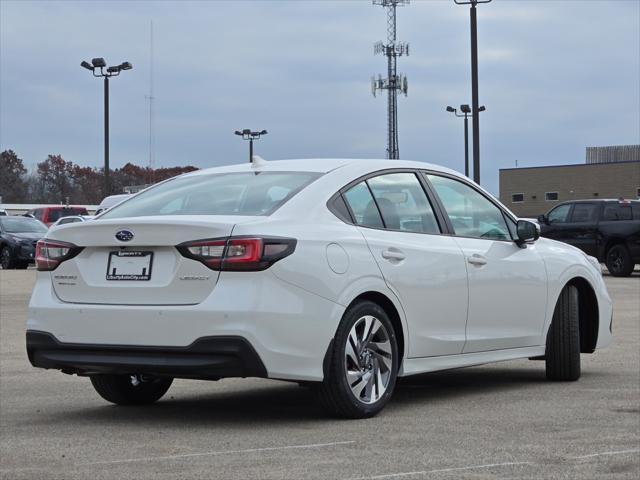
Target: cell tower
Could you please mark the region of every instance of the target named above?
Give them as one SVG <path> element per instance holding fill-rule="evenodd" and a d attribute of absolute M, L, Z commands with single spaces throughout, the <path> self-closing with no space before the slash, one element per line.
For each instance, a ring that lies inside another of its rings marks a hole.
<path fill-rule="evenodd" d="M 374 54 L 384 54 L 388 60 L 388 74 L 386 79 L 379 75 L 377 79 L 372 76 L 372 93 L 375 98 L 377 90 L 387 90 L 388 98 L 388 130 L 387 159 L 399 159 L 397 109 L 397 97 L 399 92 L 406 96 L 408 92 L 408 82 L 405 76 L 397 74 L 397 58 L 404 55 L 409 55 L 409 43 L 396 42 L 396 7 L 410 4 L 410 0 L 373 0 L 373 4 L 382 6 L 387 9 L 387 43 L 377 42 L 374 46 Z"/>

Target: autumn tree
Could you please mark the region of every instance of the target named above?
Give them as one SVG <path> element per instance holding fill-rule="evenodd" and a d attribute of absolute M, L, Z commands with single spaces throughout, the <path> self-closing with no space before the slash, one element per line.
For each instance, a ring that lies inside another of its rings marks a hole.
<path fill-rule="evenodd" d="M 24 177 L 27 171 L 24 167 L 23 162 L 13 150 L 6 150 L 0 153 L 0 196 L 3 202 L 10 203 L 17 203 L 24 202 L 26 198 L 26 191 Z"/>
<path fill-rule="evenodd" d="M 154 178 L 155 182 L 162 181 L 172 177 L 193 171 L 198 170 L 198 168 L 188 165 L 190 166 L 177 167 L 161 168 L 154 170 Z"/>
<path fill-rule="evenodd" d="M 73 191 L 72 172 L 74 163 L 65 161 L 61 155 L 48 155 L 47 159 L 37 165 L 37 173 L 42 186 L 42 190 L 45 202 L 50 203 L 64 203 L 67 197 L 72 197 Z"/>
<path fill-rule="evenodd" d="M 8 150 L 1 153 L 0 176 L 0 194 L 5 202 L 48 203 L 63 203 L 67 201 L 73 204 L 98 204 L 103 198 L 104 174 L 102 169 L 81 166 L 65 160 L 61 155 L 48 155 L 47 159 L 37 165 L 37 170 L 29 176 L 21 161 L 13 151 Z M 148 167 L 142 167 L 128 162 L 123 167 L 110 171 L 111 193 L 122 193 L 125 187 L 139 185 L 148 185 L 197 169 L 192 166 L 160 168 L 155 170 Z"/>
<path fill-rule="evenodd" d="M 71 174 L 73 185 L 73 189 L 72 202 L 78 204 L 99 204 L 103 197 L 104 179 L 102 172 L 90 167 L 82 167 L 78 165 L 72 165 L 71 169 Z"/>

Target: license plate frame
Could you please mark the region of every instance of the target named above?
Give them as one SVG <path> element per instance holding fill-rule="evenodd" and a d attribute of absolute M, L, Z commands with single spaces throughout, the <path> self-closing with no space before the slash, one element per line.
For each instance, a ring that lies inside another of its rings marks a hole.
<path fill-rule="evenodd" d="M 120 251 L 110 251 L 108 259 L 106 277 L 106 281 L 149 281 L 151 278 L 153 262 L 153 251 L 136 251 L 122 250 Z M 119 268 L 122 273 L 117 273 Z"/>

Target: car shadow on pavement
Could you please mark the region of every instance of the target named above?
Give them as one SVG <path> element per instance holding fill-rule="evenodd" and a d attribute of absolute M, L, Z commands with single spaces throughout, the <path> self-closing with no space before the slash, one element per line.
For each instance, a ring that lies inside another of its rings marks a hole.
<path fill-rule="evenodd" d="M 178 426 L 179 428 L 218 425 L 232 425 L 237 428 L 253 429 L 260 423 L 286 426 L 290 422 L 326 420 L 326 415 L 314 401 L 311 389 L 299 387 L 296 383 L 274 382 L 257 388 L 247 389 L 237 389 L 221 392 L 218 385 L 212 383 L 210 392 L 182 392 L 179 385 L 174 385 L 162 399 L 153 405 L 141 406 L 116 406 L 105 402 L 97 405 L 93 401 L 91 407 L 78 410 L 67 409 L 47 416 L 47 422 L 93 422 L 114 424 L 161 425 L 167 427 Z"/>
<path fill-rule="evenodd" d="M 479 367 L 463 368 L 422 374 L 399 379 L 394 398 L 395 403 L 434 402 L 449 401 L 458 397 L 470 396 L 499 391 L 502 392 L 513 389 L 524 389 L 542 383 L 547 383 L 544 370 L 544 362 L 536 362 L 541 368 L 537 368 L 537 364 L 532 364 L 532 368 L 511 368 Z"/>
<path fill-rule="evenodd" d="M 253 429 L 258 424 L 283 426 L 299 422 L 319 422 L 332 421 L 316 403 L 311 389 L 301 387 L 294 383 L 276 382 L 266 382 L 256 388 L 236 388 L 222 392 L 213 383 L 211 392 L 191 394 L 180 392 L 180 385 L 174 385 L 164 398 L 154 405 L 137 407 L 119 407 L 105 403 L 82 408 L 70 408 L 50 413 L 45 417 L 33 417 L 31 422 L 48 424 L 62 422 L 69 424 L 92 422 L 128 425 L 155 425 L 189 427 L 217 425 L 233 426 L 240 429 Z M 540 384 L 554 385 L 546 381 L 543 361 L 539 366 L 527 368 L 514 368 L 476 367 L 424 374 L 400 379 L 393 397 L 387 408 L 391 414 L 395 410 L 430 404 L 434 405 L 489 393 L 504 392 L 517 389 L 539 388 Z"/>

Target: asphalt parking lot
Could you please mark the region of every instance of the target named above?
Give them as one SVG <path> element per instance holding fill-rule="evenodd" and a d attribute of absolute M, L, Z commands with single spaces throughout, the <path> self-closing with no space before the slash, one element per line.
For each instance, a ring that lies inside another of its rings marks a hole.
<path fill-rule="evenodd" d="M 24 323 L 35 271 L 0 271 L 0 477 L 4 479 L 189 479 L 294 479 L 553 478 L 637 478 L 640 473 L 640 274 L 624 279 L 606 278 L 615 303 L 614 346 L 583 357 L 583 376 L 577 383 L 549 383 L 544 378 L 544 363 L 524 360 L 418 376 L 401 382 L 391 403 L 378 417 L 369 420 L 349 421 L 326 418 L 315 404 L 309 390 L 290 383 L 257 379 L 232 379 L 216 382 L 176 381 L 164 399 L 150 407 L 117 407 L 106 403 L 94 391 L 87 379 L 31 368 L 24 349 Z"/>

